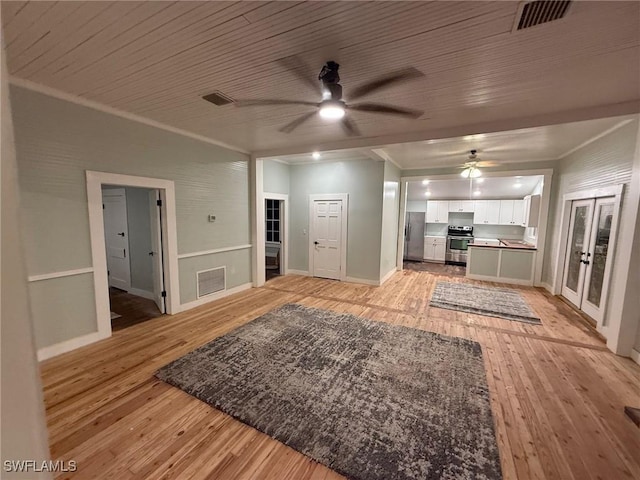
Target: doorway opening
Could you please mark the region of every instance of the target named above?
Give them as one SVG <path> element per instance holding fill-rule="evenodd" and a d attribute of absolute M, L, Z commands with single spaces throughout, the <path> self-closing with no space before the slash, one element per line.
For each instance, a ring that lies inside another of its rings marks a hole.
<path fill-rule="evenodd" d="M 132 187 L 126 187 L 118 185 L 102 185 L 102 198 L 104 231 L 111 323 L 112 330 L 117 331 L 166 314 L 166 303 L 162 224 L 162 203 L 159 189 Z"/>
<path fill-rule="evenodd" d="M 283 222 L 284 200 L 279 199 L 265 198 L 265 282 L 285 273 L 283 269 L 283 237 L 282 233 L 283 229 Z"/>

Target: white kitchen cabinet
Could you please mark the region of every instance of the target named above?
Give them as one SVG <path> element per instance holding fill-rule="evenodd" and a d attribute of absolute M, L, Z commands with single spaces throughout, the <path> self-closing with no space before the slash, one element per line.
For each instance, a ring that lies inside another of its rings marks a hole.
<path fill-rule="evenodd" d="M 446 242 L 446 237 L 440 236 L 425 236 L 424 247 L 424 260 L 438 262 L 445 262 Z"/>
<path fill-rule="evenodd" d="M 500 200 L 500 206 L 499 225 L 515 225 L 520 226 L 524 221 L 524 200 Z"/>
<path fill-rule="evenodd" d="M 524 202 L 523 219 L 521 226 L 526 227 L 537 227 L 539 217 L 541 196 L 537 194 L 535 195 L 529 195 L 524 198 Z"/>
<path fill-rule="evenodd" d="M 427 201 L 426 223 L 448 223 L 449 207 L 449 201 L 436 201 Z"/>
<path fill-rule="evenodd" d="M 473 223 L 479 225 L 496 225 L 500 223 L 500 200 L 477 200 L 475 204 L 474 218 Z"/>
<path fill-rule="evenodd" d="M 449 212 L 474 212 L 475 202 L 471 200 L 465 200 L 457 201 L 449 200 Z"/>

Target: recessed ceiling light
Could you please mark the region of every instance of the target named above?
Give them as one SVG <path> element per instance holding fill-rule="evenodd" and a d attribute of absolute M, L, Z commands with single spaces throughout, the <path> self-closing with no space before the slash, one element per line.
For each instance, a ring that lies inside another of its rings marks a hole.
<path fill-rule="evenodd" d="M 315 151 L 312 154 L 312 158 L 316 160 L 320 159 L 321 158 L 321 154 L 319 152 Z"/>
<path fill-rule="evenodd" d="M 425 196 L 430 196 L 431 194 L 431 192 L 430 191 L 426 191 L 425 194 Z"/>
<path fill-rule="evenodd" d="M 472 193 L 476 196 L 477 196 L 481 195 L 481 191 L 479 190 L 477 190 Z"/>
<path fill-rule="evenodd" d="M 478 183 L 483 183 L 485 179 L 483 178 L 477 178 L 476 181 Z"/>
<path fill-rule="evenodd" d="M 521 188 L 522 186 L 522 184 L 520 183 L 515 183 L 514 186 L 514 188 Z"/>
<path fill-rule="evenodd" d="M 422 181 L 422 185 L 427 185 L 431 182 L 427 179 L 426 179 Z"/>
<path fill-rule="evenodd" d="M 514 178 L 518 179 L 522 178 L 522 176 L 517 176 Z"/>

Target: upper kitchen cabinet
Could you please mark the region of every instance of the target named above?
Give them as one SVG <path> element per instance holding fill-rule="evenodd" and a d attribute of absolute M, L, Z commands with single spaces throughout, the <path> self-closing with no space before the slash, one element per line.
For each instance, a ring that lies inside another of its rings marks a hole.
<path fill-rule="evenodd" d="M 500 200 L 500 208 L 499 225 L 514 225 L 521 226 L 524 221 L 524 200 Z"/>
<path fill-rule="evenodd" d="M 473 223 L 475 224 L 496 225 L 500 223 L 500 200 L 477 200 L 475 204 L 474 218 Z"/>
<path fill-rule="evenodd" d="M 457 201 L 449 200 L 449 212 L 474 212 L 475 208 L 474 201 L 467 200 Z"/>
<path fill-rule="evenodd" d="M 448 223 L 449 219 L 449 201 L 439 201 L 427 201 L 426 223 Z"/>

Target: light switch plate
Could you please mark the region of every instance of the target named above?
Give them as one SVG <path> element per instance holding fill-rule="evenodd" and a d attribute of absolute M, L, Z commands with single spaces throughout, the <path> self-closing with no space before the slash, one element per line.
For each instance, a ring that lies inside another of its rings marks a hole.
<path fill-rule="evenodd" d="M 216 216 L 214 215 L 208 215 L 208 221 L 211 222 L 215 222 L 216 220 Z"/>

